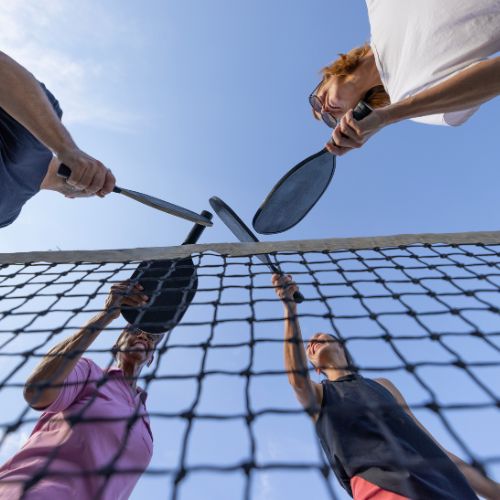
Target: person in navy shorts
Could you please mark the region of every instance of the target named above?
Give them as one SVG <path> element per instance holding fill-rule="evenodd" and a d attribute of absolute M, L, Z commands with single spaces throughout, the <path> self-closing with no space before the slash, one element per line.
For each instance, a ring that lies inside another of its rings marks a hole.
<path fill-rule="evenodd" d="M 62 111 L 57 100 L 44 85 L 37 81 L 31 73 L 7 55 L 0 51 L 0 227 L 8 226 L 18 217 L 24 204 L 42 189 L 54 190 L 70 198 L 95 195 L 103 197 L 111 192 L 115 184 L 115 178 L 110 170 L 99 161 L 79 149 L 68 131 L 61 122 Z M 67 181 L 57 175 L 57 169 L 62 162 L 71 168 L 71 175 Z"/>

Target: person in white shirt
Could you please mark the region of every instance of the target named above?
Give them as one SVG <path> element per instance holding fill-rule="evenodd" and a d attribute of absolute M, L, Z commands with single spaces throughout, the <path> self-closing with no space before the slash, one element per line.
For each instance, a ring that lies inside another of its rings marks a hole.
<path fill-rule="evenodd" d="M 371 43 L 352 50 L 323 69 L 323 78 L 309 98 L 315 116 L 334 129 L 326 148 L 333 154 L 342 155 L 363 145 L 367 139 L 387 125 L 409 118 L 422 123 L 457 126 L 465 122 L 482 104 L 500 94 L 500 56 L 496 55 L 500 50 L 500 0 L 366 0 L 371 28 Z M 373 112 L 359 122 L 353 118 L 353 109 L 361 99 L 373 108 Z"/>

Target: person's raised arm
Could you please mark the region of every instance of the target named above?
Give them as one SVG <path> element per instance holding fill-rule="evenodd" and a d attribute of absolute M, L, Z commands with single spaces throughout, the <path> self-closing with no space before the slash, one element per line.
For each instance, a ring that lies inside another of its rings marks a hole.
<path fill-rule="evenodd" d="M 403 100 L 380 108 L 374 109 L 370 115 L 359 121 L 354 120 L 352 110 L 345 114 L 332 134 L 332 138 L 335 144 L 330 141 L 326 146 L 329 151 L 337 155 L 342 155 L 356 148 L 360 147 L 373 135 L 385 126 L 407 119 L 441 113 L 446 113 L 463 110 L 477 106 L 499 95 L 500 91 L 500 55 L 480 62 L 460 72 L 440 83 Z"/>
<path fill-rule="evenodd" d="M 472 489 L 479 495 L 488 500 L 498 500 L 500 497 L 500 484 L 487 477 L 478 470 L 444 448 L 439 443 L 415 416 L 409 407 L 403 396 L 393 383 L 387 379 L 381 378 L 375 380 L 384 387 L 391 393 L 398 403 L 412 419 L 437 445 L 455 464 L 465 477 Z"/>
<path fill-rule="evenodd" d="M 68 131 L 61 122 L 41 86 L 31 73 L 3 52 L 0 52 L 0 106 L 27 129 L 41 142 L 57 156 L 61 162 L 67 164 L 72 172 L 68 182 L 71 186 L 91 194 L 97 193 L 102 197 L 111 192 L 115 184 L 115 179 L 112 173 L 100 162 L 79 149 Z"/>
<path fill-rule="evenodd" d="M 297 398 L 304 408 L 314 420 L 317 416 L 320 409 L 322 397 L 322 385 L 316 383 L 311 380 L 308 372 L 307 360 L 299 323 L 297 316 L 297 306 L 293 299 L 294 293 L 298 291 L 298 287 L 293 281 L 290 275 L 284 276 L 274 274 L 272 278 L 272 282 L 277 295 L 283 303 L 284 309 L 284 362 L 289 382 L 293 389 Z"/>
<path fill-rule="evenodd" d="M 104 309 L 95 316 L 78 332 L 53 347 L 45 356 L 29 377 L 24 388 L 24 397 L 27 403 L 35 409 L 43 409 L 50 405 L 58 396 L 63 383 L 75 367 L 83 354 L 90 346 L 101 332 L 114 320 L 120 315 L 120 305 L 139 306 L 143 305 L 148 298 L 141 293 L 142 287 L 136 284 L 130 291 L 130 285 L 127 281 L 112 286 L 106 301 Z"/>

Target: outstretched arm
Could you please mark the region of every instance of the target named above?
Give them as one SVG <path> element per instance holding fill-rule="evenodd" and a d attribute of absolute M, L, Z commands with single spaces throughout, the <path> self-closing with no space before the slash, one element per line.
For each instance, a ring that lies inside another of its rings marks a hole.
<path fill-rule="evenodd" d="M 290 275 L 284 276 L 274 274 L 272 278 L 272 282 L 278 297 L 282 300 L 284 308 L 284 363 L 288 376 L 288 380 L 294 391 L 297 398 L 304 408 L 314 418 L 316 418 L 320 409 L 322 398 L 322 388 L 321 384 L 314 383 L 310 378 L 308 371 L 307 360 L 299 323 L 297 316 L 297 306 L 293 299 L 294 293 L 298 291 L 298 287 L 293 281 Z"/>
<path fill-rule="evenodd" d="M 434 114 L 458 111 L 477 106 L 491 99 L 500 94 L 500 55 L 478 63 L 464 70 L 436 85 L 403 100 L 375 110 L 364 119 L 357 121 L 353 118 L 352 110 L 345 114 L 332 134 L 332 138 L 335 144 L 330 141 L 326 146 L 329 151 L 337 155 L 342 155 L 355 148 L 359 148 L 373 135 L 387 125 L 407 119 Z"/>
<path fill-rule="evenodd" d="M 85 190 L 90 194 L 98 193 L 101 197 L 111 192 L 115 183 L 115 179 L 113 175 L 102 163 L 83 152 L 77 146 L 68 131 L 61 122 L 37 80 L 26 69 L 4 53 L 0 51 L 0 105 L 4 110 L 25 127 L 59 158 L 61 162 L 67 164 L 73 172 L 67 182 L 79 190 Z"/>
<path fill-rule="evenodd" d="M 141 294 L 141 288 L 138 284 L 128 293 L 130 286 L 126 281 L 112 286 L 106 301 L 104 309 L 91 319 L 83 328 L 73 335 L 59 343 L 48 352 L 27 380 L 24 389 L 24 397 L 27 403 L 35 409 L 43 409 L 50 405 L 57 397 L 65 380 L 75 367 L 83 354 L 90 346 L 101 332 L 114 320 L 119 316 L 121 303 L 132 306 L 142 306 L 146 300 L 145 296 Z"/>
<path fill-rule="evenodd" d="M 415 416 L 409 407 L 403 396 L 393 383 L 384 378 L 376 379 L 376 381 L 386 388 L 394 397 L 398 403 L 414 421 L 418 425 L 455 464 L 465 477 L 474 491 L 479 495 L 488 500 L 495 500 L 500 498 L 500 484 L 492 480 L 485 476 L 479 471 L 458 457 L 441 446 L 431 434 Z"/>

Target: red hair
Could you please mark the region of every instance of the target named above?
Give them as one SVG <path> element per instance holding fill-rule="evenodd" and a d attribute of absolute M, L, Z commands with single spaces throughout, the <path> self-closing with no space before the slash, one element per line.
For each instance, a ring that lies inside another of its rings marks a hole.
<path fill-rule="evenodd" d="M 321 72 L 323 76 L 321 81 L 317 88 L 317 92 L 321 89 L 332 76 L 342 77 L 346 77 L 354 73 L 360 64 L 362 59 L 371 51 L 370 45 L 366 43 L 363 46 L 355 48 L 344 54 L 339 54 L 339 58 L 323 68 Z M 376 108 L 387 106 L 390 102 L 389 96 L 382 85 L 371 88 L 362 99 L 371 107 Z"/>

